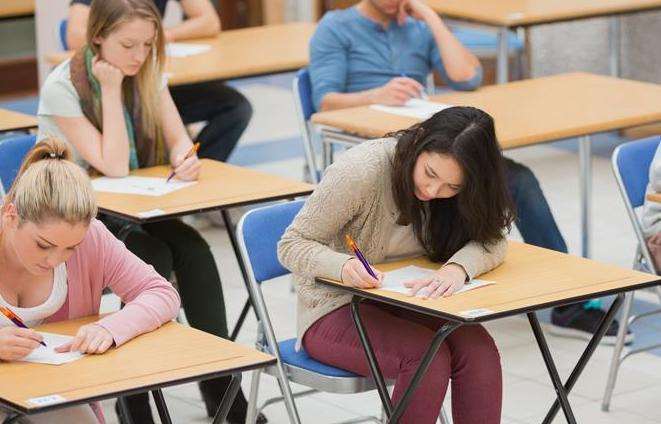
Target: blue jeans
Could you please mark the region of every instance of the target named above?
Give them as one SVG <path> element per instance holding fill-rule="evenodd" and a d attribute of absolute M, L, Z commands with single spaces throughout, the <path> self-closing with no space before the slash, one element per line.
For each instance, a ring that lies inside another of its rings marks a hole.
<path fill-rule="evenodd" d="M 506 170 L 508 185 L 517 210 L 517 217 L 515 223 L 524 241 L 529 244 L 562 252 L 567 253 L 567 247 L 553 216 L 543 192 L 536 177 L 529 168 L 510 159 L 505 157 Z"/>

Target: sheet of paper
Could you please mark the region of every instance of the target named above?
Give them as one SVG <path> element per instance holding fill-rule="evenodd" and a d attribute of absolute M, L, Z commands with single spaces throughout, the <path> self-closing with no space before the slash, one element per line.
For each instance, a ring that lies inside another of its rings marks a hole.
<path fill-rule="evenodd" d="M 94 190 L 101 192 L 105 192 L 131 194 L 149 196 L 160 196 L 165 195 L 195 184 L 197 182 L 186 182 L 175 179 L 166 182 L 166 178 L 127 176 L 129 177 L 116 178 L 102 177 L 91 180 Z"/>
<path fill-rule="evenodd" d="M 166 52 L 167 56 L 172 57 L 186 57 L 201 54 L 211 50 L 211 46 L 204 44 L 182 43 L 168 43 L 166 46 Z"/>
<path fill-rule="evenodd" d="M 372 105 L 370 107 L 376 110 L 392 114 L 416 118 L 422 120 L 429 119 L 433 114 L 453 106 L 451 105 L 439 103 L 417 98 L 412 98 L 403 106 L 390 106 L 378 104 Z"/>
<path fill-rule="evenodd" d="M 429 277 L 434 271 L 432 270 L 412 265 L 385 273 L 382 289 L 401 293 L 408 294 L 410 289 L 404 286 L 404 283 L 413 280 Z M 459 290 L 452 295 L 455 295 L 488 285 L 494 284 L 494 282 L 485 280 L 474 279 L 464 284 L 464 286 Z M 420 297 L 425 293 L 418 292 L 417 296 Z"/>
<path fill-rule="evenodd" d="M 47 347 L 41 346 L 41 345 L 22 360 L 26 362 L 39 363 L 45 364 L 58 365 L 74 361 L 80 359 L 84 355 L 78 352 L 71 352 L 59 353 L 54 350 L 55 348 L 64 344 L 73 339 L 73 337 L 59 334 L 40 332 Z"/>

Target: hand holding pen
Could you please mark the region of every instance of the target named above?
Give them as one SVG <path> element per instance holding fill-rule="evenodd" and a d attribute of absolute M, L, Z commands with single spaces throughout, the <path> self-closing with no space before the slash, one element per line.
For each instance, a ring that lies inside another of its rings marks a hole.
<path fill-rule="evenodd" d="M 345 283 L 355 287 L 368 289 L 380 287 L 383 279 L 383 273 L 370 266 L 370 265 L 351 237 L 347 234 L 346 239 L 349 249 L 354 253 L 355 257 L 347 261 L 342 268 L 342 281 Z"/>
<path fill-rule="evenodd" d="M 9 361 L 19 360 L 25 357 L 40 345 L 46 346 L 41 335 L 37 332 L 28 328 L 17 315 L 7 308 L 0 306 L 0 312 L 8 318 L 16 326 L 9 326 L 0 328 L 0 360 Z"/>
<path fill-rule="evenodd" d="M 197 180 L 201 166 L 201 164 L 196 155 L 201 143 L 197 142 L 187 152 L 184 156 L 180 155 L 172 161 L 172 170 L 166 181 L 166 184 L 168 182 L 176 175 L 179 180 L 190 181 Z"/>

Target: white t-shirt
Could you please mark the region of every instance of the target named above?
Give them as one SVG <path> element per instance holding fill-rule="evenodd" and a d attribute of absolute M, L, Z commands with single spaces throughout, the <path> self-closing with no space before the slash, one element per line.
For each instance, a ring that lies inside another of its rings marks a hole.
<path fill-rule="evenodd" d="M 54 269 L 53 285 L 51 293 L 47 299 L 41 304 L 34 307 L 26 308 L 19 307 L 9 304 L 0 294 L 0 305 L 4 306 L 15 312 L 28 327 L 32 327 L 40 325 L 44 320 L 53 315 L 61 308 L 66 300 L 68 292 L 66 263 L 62 263 Z M 15 325 L 7 318 L 0 313 L 0 327 Z"/>

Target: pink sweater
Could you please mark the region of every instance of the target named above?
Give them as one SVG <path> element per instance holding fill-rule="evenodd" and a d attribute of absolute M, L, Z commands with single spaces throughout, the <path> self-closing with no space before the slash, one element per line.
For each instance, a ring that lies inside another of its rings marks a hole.
<path fill-rule="evenodd" d="M 117 347 L 143 333 L 154 330 L 176 317 L 180 306 L 179 295 L 169 282 L 159 275 L 152 266 L 145 264 L 112 235 L 100 221 L 93 220 L 84 239 L 67 262 L 68 292 L 67 299 L 61 309 L 45 321 L 54 322 L 98 314 L 103 290 L 108 287 L 127 304 L 124 308 L 101 319 L 98 323 L 111 333 Z"/>

